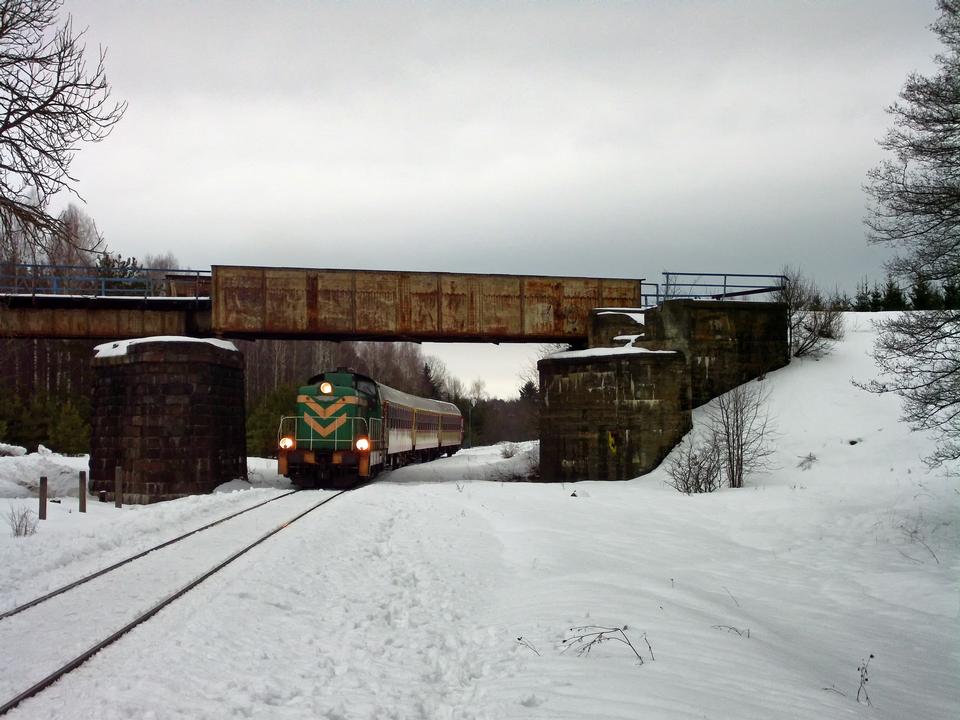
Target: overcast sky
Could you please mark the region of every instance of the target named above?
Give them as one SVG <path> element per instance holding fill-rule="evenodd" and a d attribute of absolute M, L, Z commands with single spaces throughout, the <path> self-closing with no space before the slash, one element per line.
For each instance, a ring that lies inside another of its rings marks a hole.
<path fill-rule="evenodd" d="M 116 96 L 130 103 L 127 114 L 106 142 L 84 148 L 73 161 L 80 191 L 111 249 L 130 255 L 172 251 L 183 265 L 239 264 L 657 278 L 663 270 L 775 273 L 784 263 L 800 266 L 825 286 L 853 290 L 860 277 L 881 278 L 884 251 L 865 245 L 865 173 L 883 157 L 876 142 L 890 122 L 883 108 L 893 102 L 909 71 L 929 71 L 938 45 L 928 26 L 936 17 L 935 1 L 501 3 L 153 2 L 66 0 L 77 27 L 88 26 L 88 45 L 108 47 L 107 72 Z M 429 348 L 466 382 L 483 375 L 494 394 L 512 394 L 529 349 Z"/>

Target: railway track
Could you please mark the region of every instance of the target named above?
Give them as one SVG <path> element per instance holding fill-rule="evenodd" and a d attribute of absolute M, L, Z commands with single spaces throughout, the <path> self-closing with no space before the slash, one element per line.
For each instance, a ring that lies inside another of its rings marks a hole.
<path fill-rule="evenodd" d="M 145 550 L 102 569 L 84 576 L 57 589 L 0 613 L 0 620 L 10 617 L 108 573 L 158 550 L 162 549 L 236 517 L 300 491 L 293 490 L 231 514 Z"/>
<path fill-rule="evenodd" d="M 0 706 L 0 715 L 4 715 L 25 700 L 36 695 L 178 599 L 280 531 L 348 491 L 344 490 L 317 497 L 317 493 L 293 491 L 233 514 L 149 549 L 13 609 L 0 616 L 0 689 L 0 698 L 18 693 Z M 272 506 L 228 525 L 222 523 L 268 505 Z M 209 556 L 214 553 L 224 559 L 210 569 Z M 176 558 L 164 550 L 181 543 Z M 131 608 L 131 612 L 117 617 L 119 609 Z M 256 539 L 238 541 L 237 536 Z"/>

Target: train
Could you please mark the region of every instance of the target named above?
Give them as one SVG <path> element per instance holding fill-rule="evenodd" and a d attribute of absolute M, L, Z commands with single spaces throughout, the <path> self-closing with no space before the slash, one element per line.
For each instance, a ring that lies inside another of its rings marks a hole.
<path fill-rule="evenodd" d="M 298 391 L 296 416 L 282 416 L 278 432 L 278 471 L 298 487 L 345 488 L 372 478 L 382 470 L 401 466 L 411 462 L 430 460 L 457 452 L 463 441 L 463 417 L 457 406 L 451 403 L 404 393 L 347 368 L 339 368 L 312 376 Z"/>

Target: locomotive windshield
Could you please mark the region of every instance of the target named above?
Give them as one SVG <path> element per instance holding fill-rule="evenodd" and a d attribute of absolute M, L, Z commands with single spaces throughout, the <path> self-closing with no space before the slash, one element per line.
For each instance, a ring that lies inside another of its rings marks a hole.
<path fill-rule="evenodd" d="M 376 384 L 369 380 L 362 379 L 358 377 L 356 380 L 356 389 L 360 392 L 373 397 L 377 396 Z"/>

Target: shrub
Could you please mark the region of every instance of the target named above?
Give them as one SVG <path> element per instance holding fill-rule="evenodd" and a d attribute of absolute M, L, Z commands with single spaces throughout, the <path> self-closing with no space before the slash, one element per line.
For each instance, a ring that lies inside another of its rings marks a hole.
<path fill-rule="evenodd" d="M 14 537 L 22 537 L 32 535 L 36 533 L 38 523 L 38 519 L 35 513 L 26 506 L 21 504 L 10 507 L 6 515 L 8 523 Z"/>
<path fill-rule="evenodd" d="M 715 436 L 711 433 L 707 440 L 696 443 L 688 438 L 684 440 L 672 455 L 667 468 L 669 477 L 668 484 L 681 492 L 688 494 L 714 492 L 719 486 L 719 480 L 722 467 L 720 450 L 715 440 Z"/>
<path fill-rule="evenodd" d="M 816 284 L 795 268 L 786 267 L 781 271 L 785 279 L 776 296 L 776 300 L 786 305 L 788 314 L 789 336 L 791 355 L 795 357 L 819 357 L 830 352 L 834 343 L 843 338 L 844 326 L 842 311 L 844 302 L 837 296 L 825 303 Z"/>

